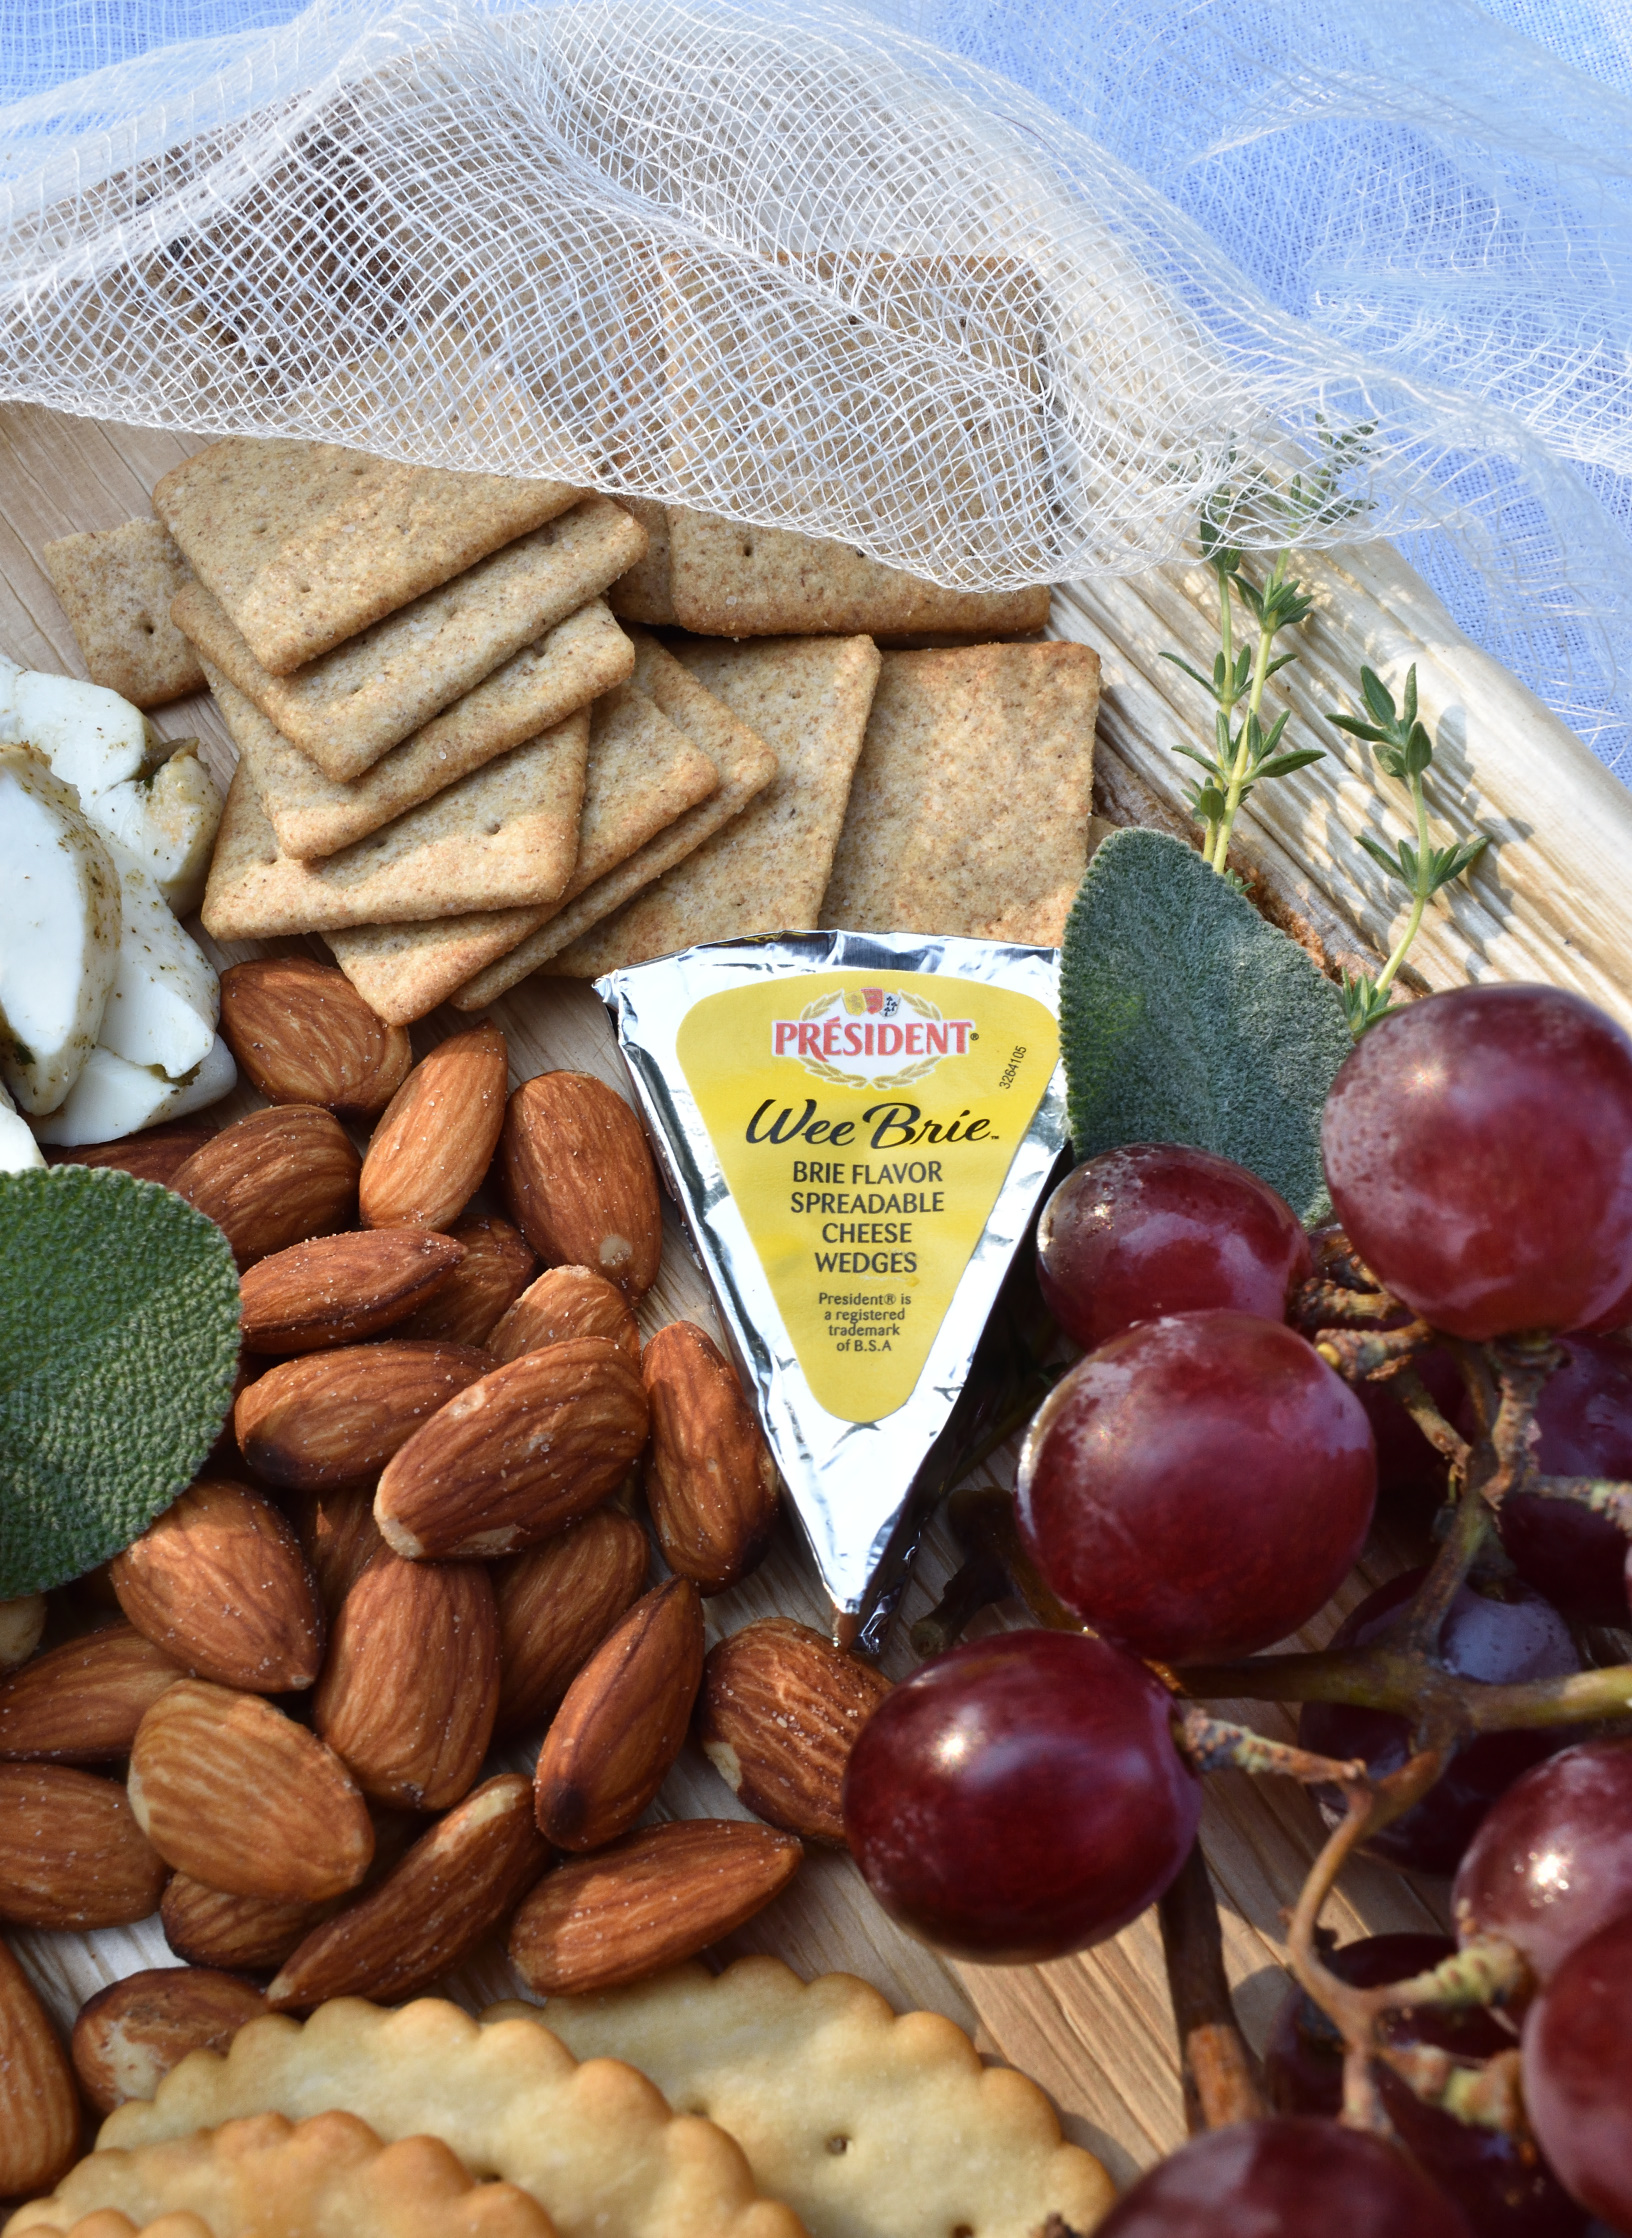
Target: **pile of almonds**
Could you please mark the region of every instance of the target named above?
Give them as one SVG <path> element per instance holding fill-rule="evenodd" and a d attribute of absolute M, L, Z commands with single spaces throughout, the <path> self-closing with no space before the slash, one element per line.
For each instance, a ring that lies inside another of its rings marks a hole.
<path fill-rule="evenodd" d="M 656 1174 L 639 1120 L 595 1077 L 551 1071 L 509 1090 L 505 1037 L 489 1023 L 445 1041 L 414 1066 L 406 1034 L 375 1018 L 339 973 L 299 957 L 237 965 L 223 977 L 223 1032 L 269 1106 L 213 1134 L 183 1125 L 87 1156 L 163 1179 L 224 1229 L 240 1266 L 244 1353 L 232 1421 L 202 1477 L 106 1570 L 52 1597 L 47 1624 L 1 1630 L 0 1921 L 81 1931 L 159 1916 L 182 1968 L 132 1976 L 89 2002 L 74 2032 L 74 2071 L 95 2108 L 149 2093 L 176 2059 L 263 2009 L 302 2011 L 339 1994 L 393 2002 L 423 1990 L 499 1929 L 522 1978 L 542 1994 L 609 1988 L 695 1953 L 763 1907 L 797 1871 L 805 1839 L 842 1844 L 839 1788 L 849 1747 L 887 1682 L 812 1630 L 779 1618 L 752 1623 L 706 1652 L 702 1598 L 737 1583 L 764 1554 L 776 1513 L 776 1472 L 732 1367 L 700 1327 L 671 1322 L 643 1347 L 633 1309 L 657 1276 L 663 1239 Z M 757 1818 L 640 1824 L 692 1727 L 709 1756 Z M 533 1775 L 481 1776 L 492 1747 L 544 1729 Z M 0 2195 L 49 2180 L 0 2146 Z M 470 1208 L 494 1164 L 511 1219 Z M 641 1480 L 664 1581 L 649 1587 L 652 1541 L 634 1509 Z M 376 1123 L 361 1158 L 341 1121 Z M 0 1975 L 0 2059 L 14 1998 Z"/>

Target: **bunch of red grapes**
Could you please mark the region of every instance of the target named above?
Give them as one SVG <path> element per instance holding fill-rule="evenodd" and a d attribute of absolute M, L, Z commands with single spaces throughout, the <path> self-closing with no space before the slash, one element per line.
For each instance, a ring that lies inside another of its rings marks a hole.
<path fill-rule="evenodd" d="M 1166 1892 L 1192 1849 L 1201 1784 L 1175 1739 L 1174 1693 L 1185 1668 L 1254 1656 L 1316 1618 L 1362 1552 L 1379 1492 L 1443 1491 L 1445 1468 L 1381 1381 L 1355 1388 L 1288 1318 L 1313 1269 L 1309 1240 L 1286 1202 L 1244 1168 L 1201 1150 L 1142 1144 L 1079 1165 L 1054 1194 L 1038 1229 L 1039 1274 L 1050 1310 L 1086 1356 L 1057 1384 L 1030 1427 L 1016 1493 L 1021 1540 L 1049 1588 L 1085 1629 L 1000 1632 L 924 1664 L 875 1714 L 852 1752 L 844 1803 L 851 1848 L 884 1908 L 940 1948 L 985 1962 L 1043 1961 L 1111 1936 Z M 1632 1742 L 1553 1727 L 1483 1734 L 1459 1751 L 1422 1799 L 1375 1834 L 1372 1849 L 1415 1871 L 1450 1874 L 1457 1937 L 1511 1942 L 1526 1961 L 1526 1991 L 1503 2012 L 1421 2006 L 1389 2015 L 1389 2044 L 1439 2046 L 1460 2062 L 1521 2050 L 1524 2124 L 1516 2131 L 1470 2126 L 1379 2065 L 1388 2137 L 1339 2126 L 1343 2044 L 1331 2021 L 1301 1992 L 1290 1997 L 1264 2068 L 1273 2113 L 1199 2138 L 1137 2184 L 1102 2227 L 1106 2238 L 1205 2238 L 1327 2228 L 1351 2238 L 1563 2238 L 1602 2223 L 1632 2234 Z M 1535 1467 L 1554 1476 L 1632 1478 L 1632 1343 L 1615 1333 L 1632 1321 L 1632 1040 L 1585 1001 L 1545 987 L 1491 987 L 1432 997 L 1388 1015 L 1357 1043 L 1328 1096 L 1321 1139 L 1341 1251 L 1450 1346 L 1414 1355 L 1417 1371 L 1465 1437 L 1480 1435 L 1451 1353 L 1501 1340 L 1554 1341 L 1561 1359 L 1536 1408 Z M 1515 1496 L 1438 1627 L 1436 1666 L 1473 1683 L 1554 1680 L 1581 1668 L 1580 1625 L 1629 1625 L 1627 1542 L 1615 1524 L 1566 1499 Z M 1302 1711 L 1301 1745 L 1385 1776 L 1411 1756 L 1414 1722 L 1397 1710 L 1311 1700 Z M 1454 1947 L 1385 1936 L 1328 1955 L 1331 1973 L 1366 1985 L 1418 1975 Z M 1349 1617 L 1337 1645 L 1376 1640 L 1408 1612 L 1420 1572 L 1383 1587 Z"/>

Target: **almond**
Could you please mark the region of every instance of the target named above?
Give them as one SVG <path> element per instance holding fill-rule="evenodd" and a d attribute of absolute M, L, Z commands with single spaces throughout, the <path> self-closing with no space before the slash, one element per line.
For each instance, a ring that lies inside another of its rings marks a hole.
<path fill-rule="evenodd" d="M 498 1698 L 498 1627 L 493 1591 L 485 1570 L 473 1563 L 412 1563 L 385 1549 L 374 1556 L 347 1595 L 335 1621 L 332 1645 L 312 1704 L 316 1729 L 351 1769 L 366 1794 L 411 1809 L 440 1810 L 466 1794 L 477 1777 L 491 1737 Z"/>
<path fill-rule="evenodd" d="M 231 1973 L 184 1967 L 142 1970 L 115 1982 L 89 1999 L 77 2016 L 71 2039 L 72 2067 L 91 2106 L 103 2116 L 127 2100 L 152 2100 L 161 2081 L 193 2050 L 225 2051 L 239 2028 L 266 2010 L 266 1998 L 256 1986 Z"/>
<path fill-rule="evenodd" d="M 346 1899 L 342 1896 L 317 1902 L 230 1893 L 217 1890 L 183 1872 L 175 1872 L 165 1888 L 159 1914 L 167 1943 L 175 1954 L 194 1966 L 254 1972 L 275 1968 Z"/>
<path fill-rule="evenodd" d="M 410 1998 L 463 1961 L 486 1933 L 505 1919 L 549 1863 L 550 1852 L 534 1823 L 529 1782 L 509 1773 L 487 1781 L 433 1827 L 372 1892 L 311 1933 L 283 1966 L 266 1995 L 274 2010 L 303 2010 L 336 1996 L 360 1996 L 382 2003 Z"/>
<path fill-rule="evenodd" d="M 162 1124 L 140 1133 L 108 1143 L 44 1150 L 48 1164 L 71 1163 L 118 1170 L 168 1186 L 182 1165 L 214 1138 L 219 1131 L 218 1122 L 206 1114 Z"/>
<path fill-rule="evenodd" d="M 580 1669 L 643 1590 L 651 1555 L 644 1530 L 633 1518 L 604 1506 L 556 1539 L 496 1566 L 494 1574 L 499 1630 L 501 1680 L 496 1732 L 506 1735 L 537 1727 L 557 1704 Z"/>
<path fill-rule="evenodd" d="M 636 1833 L 597 1857 L 567 1863 L 545 1877 L 516 1914 L 508 1944 L 510 1959 L 528 1985 L 542 1996 L 584 1994 L 623 1985 L 682 1961 L 735 1930 L 773 1899 L 796 1873 L 804 1853 L 798 1840 L 741 1820 L 675 1821 Z"/>
<path fill-rule="evenodd" d="M 688 1581 L 676 1578 L 647 1594 L 628 1611 L 572 1682 L 544 1740 L 535 1771 L 534 1792 L 538 1825 L 552 1844 L 572 1850 L 597 1849 L 631 1827 L 653 1799 L 681 1747 L 703 1672 L 704 1628 L 700 1601 Z"/>
<path fill-rule="evenodd" d="M 379 1019 L 339 970 L 307 957 L 289 956 L 237 963 L 221 975 L 221 1031 L 242 1070 L 259 1093 L 274 1105 L 320 1105 L 342 1118 L 370 1118 L 388 1105 L 413 1063 L 408 1031 Z"/>
<path fill-rule="evenodd" d="M 577 1266 L 559 1266 L 546 1270 L 522 1293 L 487 1337 L 486 1350 L 504 1363 L 576 1337 L 600 1337 L 616 1343 L 638 1364 L 641 1342 L 635 1317 L 621 1290 L 589 1269 Z"/>
<path fill-rule="evenodd" d="M 12 1670 L 27 1662 L 37 1649 L 44 1632 L 47 1610 L 43 1594 L 33 1594 L 6 1601 L 0 1601 L 0 1670 Z"/>
<path fill-rule="evenodd" d="M 516 1227 L 496 1216 L 484 1215 L 459 1222 L 449 1233 L 464 1248 L 465 1257 L 432 1299 L 397 1327 L 399 1335 L 486 1347 L 493 1328 L 531 1283 L 539 1268 L 536 1256 Z"/>
<path fill-rule="evenodd" d="M 376 1127 L 364 1164 L 360 1194 L 361 1217 L 366 1228 L 405 1226 L 438 1229 L 450 1228 L 487 1173 L 503 1125 L 509 1053 L 501 1030 L 484 1024 L 446 1040 L 409 1073 Z"/>
<path fill-rule="evenodd" d="M 368 1337 L 399 1322 L 441 1290 L 463 1261 L 464 1247 L 446 1235 L 387 1232 L 331 1235 L 299 1244 L 261 1260 L 244 1274 L 240 1285 L 242 1342 L 253 1353 L 285 1355 L 335 1348 Z"/>
<path fill-rule="evenodd" d="M 373 1856 L 374 1833 L 362 1795 L 347 1768 L 323 1742 L 261 1697 L 186 1678 L 170 1689 L 145 1716 L 132 1749 L 129 1783 L 130 1804 L 144 1832 L 167 1863 L 225 1892 L 317 1900 L 359 1885 Z"/>
<path fill-rule="evenodd" d="M 384 1543 L 374 1519 L 372 1491 L 364 1487 L 319 1493 L 303 1504 L 296 1524 L 302 1547 L 315 1579 L 328 1622 L 332 1624 L 343 1601 L 365 1566 Z"/>
<path fill-rule="evenodd" d="M 9 1948 L 0 1941 L 0 2198 L 47 2193 L 80 2155 L 81 2116 L 70 2066 L 45 2010 Z"/>
<path fill-rule="evenodd" d="M 372 1481 L 398 1451 L 441 1409 L 491 1368 L 490 1356 L 472 1347 L 388 1340 L 281 1363 L 241 1392 L 234 1405 L 234 1428 L 244 1459 L 257 1478 L 279 1490 L 313 1491 Z"/>
<path fill-rule="evenodd" d="M 0 1918 L 28 1927 L 87 1929 L 129 1924 L 148 1916 L 156 1908 L 165 1877 L 163 1863 L 150 1844 L 121 1784 L 76 1770 L 44 1764 L 0 1764 Z"/>
<path fill-rule="evenodd" d="M 621 1096 L 599 1079 L 585 1074 L 557 1070 L 528 1080 L 512 1094 L 504 1126 L 502 1161 L 504 1184 L 512 1215 L 546 1265 L 581 1265 L 613 1282 L 633 1301 L 643 1296 L 657 1276 L 661 1254 L 662 1228 L 656 1171 L 641 1122 Z"/>
<path fill-rule="evenodd" d="M 120 1606 L 135 1628 L 193 1676 L 267 1695 L 311 1686 L 323 1664 L 324 1620 L 317 1590 L 291 1525 L 266 1498 L 228 1480 L 197 1481 L 110 1565 Z"/>
<path fill-rule="evenodd" d="M 756 1621 L 716 1644 L 707 1657 L 697 1716 L 698 1737 L 705 1753 L 744 1805 L 770 1824 L 809 1839 L 843 1847 L 842 1781 L 849 1753 L 862 1726 L 891 1690 L 883 1675 L 811 1628 L 781 1617 Z"/>
<path fill-rule="evenodd" d="M 576 1521 L 616 1488 L 646 1441 L 647 1406 L 638 1371 L 618 1345 L 593 1337 L 555 1345 L 497 1368 L 463 1391 L 403 1444 L 381 1474 L 375 1502 L 376 1519 L 388 1544 L 404 1555 L 434 1559 L 491 1557 L 539 1542 Z"/>
<path fill-rule="evenodd" d="M 648 1503 L 662 1553 L 672 1569 L 691 1579 L 706 1596 L 735 1584 L 764 1558 L 776 1517 L 779 1481 L 769 1450 L 734 1369 L 704 1331 L 690 1321 L 676 1321 L 659 1330 L 646 1347 L 641 1370 L 651 1412 L 652 1445 L 645 1476 Z"/>
<path fill-rule="evenodd" d="M 127 1755 L 142 1717 L 158 1696 L 183 1675 L 178 1665 L 128 1623 L 117 1623 L 61 1645 L 9 1676 L 0 1687 L 0 1757 L 86 1764 L 115 1760 Z"/>
<path fill-rule="evenodd" d="M 330 1113 L 312 1105 L 289 1105 L 258 1111 L 226 1128 L 191 1156 L 174 1174 L 169 1185 L 219 1225 L 227 1235 L 240 1270 L 295 1243 L 347 1227 L 354 1217 L 360 1161 L 346 1134 Z"/>

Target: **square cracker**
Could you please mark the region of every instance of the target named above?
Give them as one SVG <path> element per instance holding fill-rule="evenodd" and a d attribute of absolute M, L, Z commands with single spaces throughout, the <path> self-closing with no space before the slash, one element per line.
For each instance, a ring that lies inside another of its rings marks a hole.
<path fill-rule="evenodd" d="M 160 521 L 136 519 L 112 530 L 70 535 L 46 544 L 41 556 L 94 683 L 114 690 L 140 708 L 156 707 L 203 689 L 204 680 L 192 646 L 170 619 L 171 600 L 191 578 L 185 559 Z"/>
<path fill-rule="evenodd" d="M 671 552 L 668 522 L 669 509 L 657 500 L 623 498 L 621 502 L 647 532 L 647 551 L 610 587 L 609 602 L 619 617 L 645 624 L 668 625 L 675 622 L 671 573 Z"/>
<path fill-rule="evenodd" d="M 456 914 L 485 903 L 538 904 L 559 895 L 573 872 L 590 718 L 583 712 L 483 767 L 377 832 L 318 864 L 282 855 L 245 765 L 239 766 L 229 791 L 201 913 L 206 930 L 217 940 L 245 939 Z"/>
<path fill-rule="evenodd" d="M 480 972 L 452 998 L 457 1009 L 482 1009 L 685 859 L 744 810 L 774 779 L 779 764 L 771 747 L 707 690 L 653 638 L 637 633 L 637 679 L 671 719 L 689 732 L 717 764 L 722 779 L 716 796 L 694 808 L 605 875 L 581 883 L 582 868 L 558 909 L 514 948 Z"/>
<path fill-rule="evenodd" d="M 1086 866 L 1099 657 L 1081 644 L 1051 643 L 886 653 L 820 917 L 821 927 L 913 932 L 1056 945 Z"/>
<path fill-rule="evenodd" d="M 1088 2232 L 1111 2207 L 1115 2188 L 1094 2156 L 1064 2141 L 1053 2108 L 1039 2087 L 1011 2069 L 984 2066 L 965 2032 L 937 2013 L 896 2014 L 873 1988 L 852 1976 L 832 1973 L 805 1983 L 778 1959 L 753 1956 L 730 1966 L 716 1979 L 695 1963 L 598 1996 L 552 1998 L 536 2018 L 581 2058 L 614 2055 L 646 2073 L 675 2108 L 704 2113 L 738 2140 L 762 2189 L 794 2209 L 813 2238 L 945 2238 L 963 2228 L 984 2238 L 1042 2238 L 1056 2216 L 1069 2232 Z M 507 2003 L 487 2018 L 524 2014 L 527 2007 Z"/>
<path fill-rule="evenodd" d="M 174 618 L 204 656 L 327 776 L 339 783 L 357 777 L 546 631 L 579 610 L 604 590 L 641 541 L 642 532 L 629 514 L 606 499 L 592 498 L 501 550 L 295 674 L 277 678 L 262 668 L 215 598 L 194 583 L 174 601 Z"/>
<path fill-rule="evenodd" d="M 8 2227 L 16 2231 L 73 2233 L 94 2215 L 98 2230 L 142 2231 L 170 2217 L 211 2238 L 557 2238 L 553 2223 L 538 2202 L 516 2185 L 478 2182 L 442 2140 L 420 2136 L 385 2145 L 363 2121 L 344 2111 L 329 2111 L 295 2124 L 279 2113 L 256 2114 L 183 2138 L 91 2153 L 63 2178 L 54 2194 L 19 2211 Z"/>
<path fill-rule="evenodd" d="M 582 493 L 568 484 L 408 466 L 333 444 L 233 436 L 196 454 L 162 477 L 153 491 L 153 505 L 203 584 L 224 609 L 262 666 L 275 676 L 287 674 L 575 504 Z"/>
<path fill-rule="evenodd" d="M 535 2019 L 480 2025 L 443 2000 L 421 1999 L 389 2012 L 352 1998 L 324 2003 L 303 2025 L 277 2015 L 256 2019 L 238 2032 L 227 2055 L 194 2051 L 162 2080 L 153 2101 L 130 2101 L 107 2118 L 97 2149 L 134 2147 L 184 2136 L 253 2113 L 278 2112 L 295 2121 L 329 2109 L 354 2113 L 386 2142 L 421 2134 L 440 2138 L 472 2171 L 515 2184 L 540 2202 L 563 2238 L 805 2238 L 792 2209 L 759 2196 L 740 2146 L 708 2120 L 673 2114 L 655 2087 L 626 2064 L 598 2059 L 581 2064 Z"/>
<path fill-rule="evenodd" d="M 612 692 L 593 709 L 575 867 L 560 899 L 542 909 L 477 912 L 418 924 L 387 924 L 333 933 L 328 942 L 338 964 L 372 1008 L 393 1024 L 418 1018 L 530 933 L 563 902 L 645 847 L 652 838 L 719 792 L 722 775 L 713 757 L 636 686 Z"/>
<path fill-rule="evenodd" d="M 520 743 L 539 735 L 626 680 L 634 666 L 634 650 L 602 601 L 596 601 L 520 652 L 349 784 L 325 777 L 208 659 L 204 670 L 229 732 L 247 764 L 263 809 L 283 853 L 303 859 L 324 858 L 364 837 Z"/>
<path fill-rule="evenodd" d="M 1007 593 L 973 593 L 950 590 L 869 559 L 849 545 L 776 529 L 745 526 L 718 516 L 672 508 L 668 512 L 673 612 L 681 627 L 699 634 L 738 637 L 778 636 L 785 633 L 895 636 L 945 632 L 985 638 L 1020 635 L 1041 629 L 1048 621 L 1051 593 L 1048 584 Z"/>
<path fill-rule="evenodd" d="M 773 640 L 739 645 L 683 641 L 672 646 L 676 656 L 697 680 L 766 742 L 777 755 L 778 775 L 742 814 L 641 894 L 556 956 L 548 967 L 554 974 L 586 978 L 713 939 L 814 927 L 828 877 L 881 660 L 869 637 Z"/>

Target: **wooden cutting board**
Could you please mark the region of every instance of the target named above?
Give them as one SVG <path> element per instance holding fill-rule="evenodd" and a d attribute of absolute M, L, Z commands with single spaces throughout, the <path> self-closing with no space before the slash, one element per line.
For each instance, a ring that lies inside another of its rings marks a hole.
<path fill-rule="evenodd" d="M 1454 916 L 1436 919 L 1422 945 L 1424 981 L 1437 986 L 1471 977 L 1542 977 L 1579 987 L 1632 1022 L 1624 964 L 1631 927 L 1632 800 L 1524 689 L 1461 638 L 1426 589 L 1385 546 L 1314 561 L 1320 599 L 1306 675 L 1291 670 L 1298 714 L 1329 748 L 1329 762 L 1259 796 L 1265 820 L 1242 823 L 1242 853 L 1335 954 L 1385 943 L 1391 908 L 1352 833 L 1376 822 L 1375 788 L 1362 778 L 1360 750 L 1319 715 L 1364 658 L 1391 675 L 1417 657 L 1458 827 L 1500 821 L 1504 840 Z M 899 2009 L 934 2007 L 969 2029 L 985 2053 L 1030 2072 L 1053 2095 L 1071 2136 L 1100 2154 L 1120 2184 L 1184 2139 L 1175 2041 L 1154 1913 L 1098 1949 L 1040 1968 L 978 1967 L 944 1959 L 906 1937 L 878 1910 L 848 1857 L 814 1853 L 789 1891 L 718 1953 L 775 1952 L 804 1974 L 843 1968 L 872 1981 Z M 85 666 L 38 557 L 48 540 L 146 515 L 152 484 L 203 441 L 16 406 L 0 408 L 0 651 L 26 666 L 83 675 Z M 1169 644 L 1195 658 L 1210 626 L 1206 571 L 1174 569 L 1132 582 L 1073 586 L 1056 597 L 1056 632 L 1097 645 L 1106 665 L 1094 805 L 1111 822 L 1177 818 L 1181 783 L 1170 745 L 1199 728 L 1158 651 Z M 1315 1808 L 1288 1782 L 1211 1778 L 1202 1836 L 1222 1906 L 1226 1960 L 1248 2036 L 1260 2046 L 1285 1989 L 1283 1920 L 1320 1838 Z M 540 978 L 524 983 L 492 1011 L 509 1040 L 515 1080 L 558 1066 L 590 1071 L 627 1090 L 608 1020 L 589 988 Z M 13 1946 L 65 2027 L 93 1990 L 140 1967 L 174 1963 L 156 1921 L 84 1935 L 15 1932 Z M 1443 1925 L 1447 1888 L 1362 1862 L 1350 1870 L 1329 1917 L 1341 1936 Z M 765 1613 L 823 1620 L 813 1569 L 789 1523 L 752 1579 L 707 1604 L 711 1639 Z M 678 1316 L 714 1326 L 709 1296 L 670 1211 L 663 1270 L 641 1313 L 645 1333 Z M 1422 1554 L 1406 1530 L 1382 1526 L 1331 1612 L 1292 1645 L 1315 1646 L 1370 1588 Z M 913 1667 L 905 1628 L 934 1602 L 957 1557 L 939 1528 L 929 1533 L 884 1665 L 896 1677 Z M 670 1816 L 746 1815 L 706 1761 L 689 1747 L 659 1797 Z M 211 702 L 204 696 L 163 709 L 153 719 L 166 736 L 196 735 L 223 787 L 235 757 Z M 473 2009 L 517 1987 L 500 1949 L 473 1960 L 447 1990 Z M 413 1030 L 417 1054 L 469 1021 L 443 1011 Z M 301 942 L 219 948 L 191 926 L 218 967 Z M 1290 1737 L 1293 1721 L 1271 1704 L 1241 1710 L 1262 1730 Z M 504 1751 L 494 1768 L 531 1770 L 533 1748 Z M 1024 1620 L 1013 1605 L 979 1619 L 974 1630 Z M 225 1110 L 233 1117 L 261 1100 L 242 1088 Z M 994 1481 L 1012 1482 L 1013 1452 L 997 1456 Z M 1501 745 L 1482 758 L 1480 733 Z"/>

